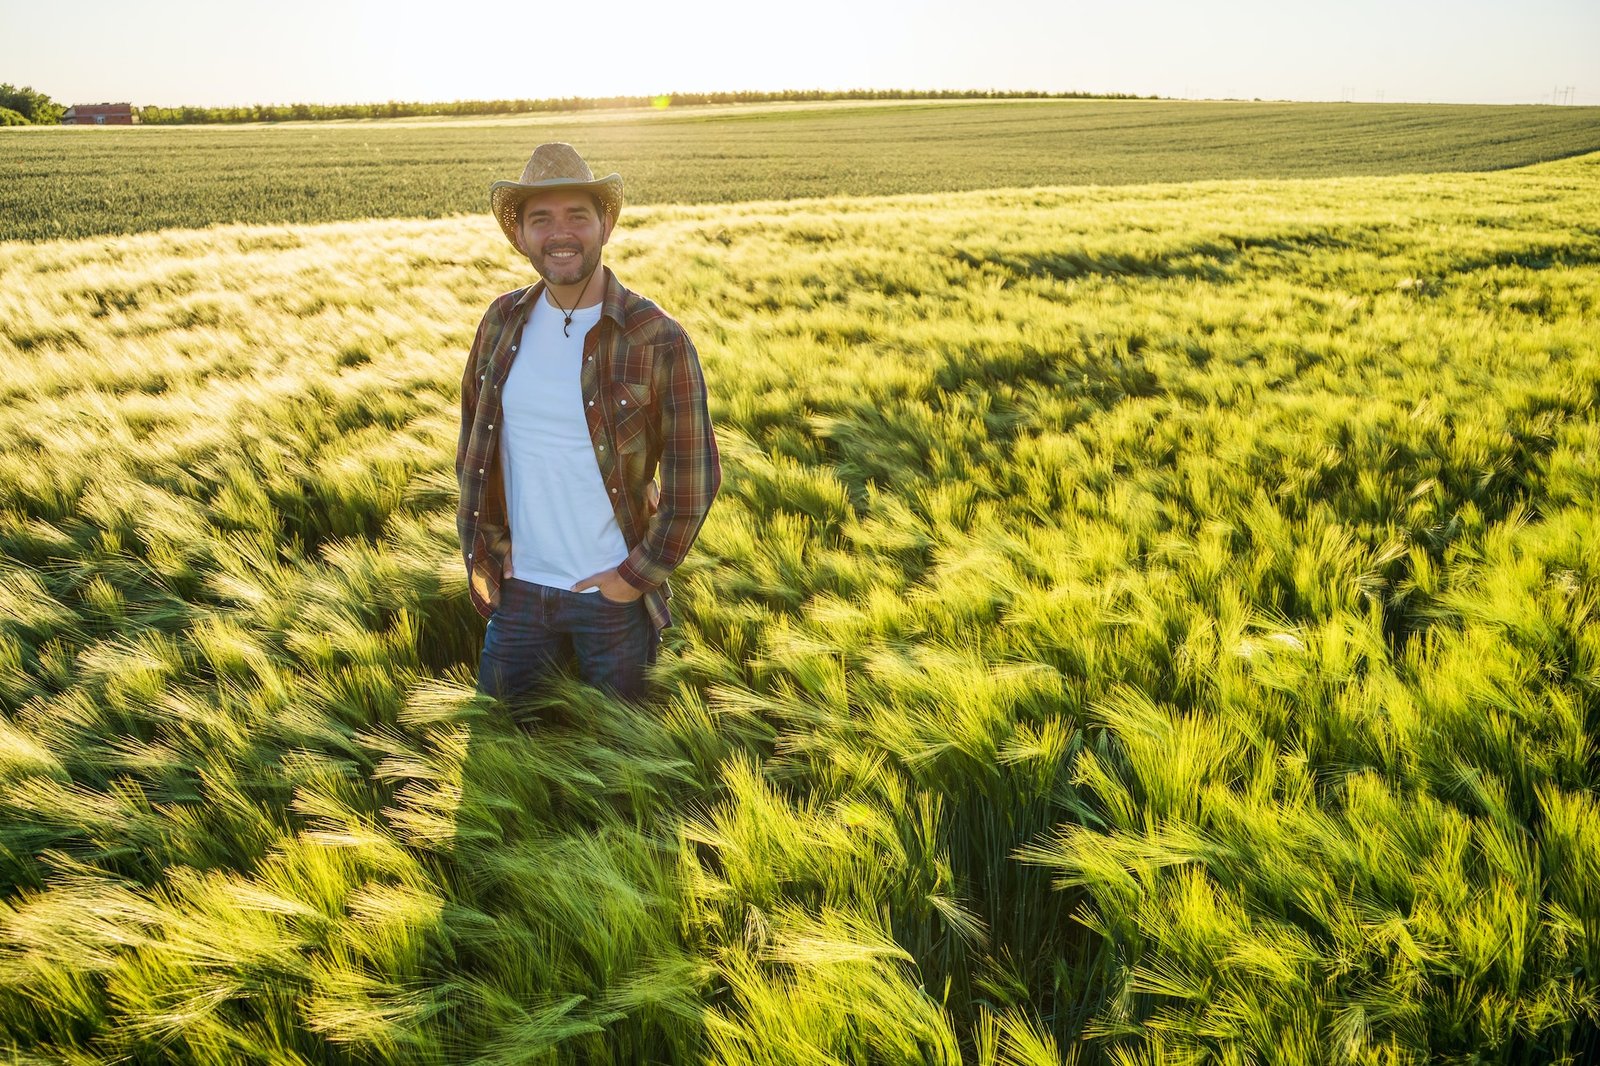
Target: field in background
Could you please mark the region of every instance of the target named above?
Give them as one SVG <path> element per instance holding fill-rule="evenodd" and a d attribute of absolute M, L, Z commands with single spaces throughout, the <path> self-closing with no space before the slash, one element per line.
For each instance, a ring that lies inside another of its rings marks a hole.
<path fill-rule="evenodd" d="M 1127 101 L 1007 101 L 728 108 L 452 123 L 381 122 L 244 127 L 57 128 L 0 130 L 0 241 L 110 234 L 236 222 L 293 222 L 484 214 L 490 182 L 519 175 L 534 144 L 551 139 L 577 142 L 598 173 L 622 172 L 630 204 L 699 203 L 1086 184 L 1494 170 L 1600 150 L 1600 108 Z"/>
<path fill-rule="evenodd" d="M 958 1062 L 1558 1062 L 1593 1040 L 1600 1003 L 1599 523 L 1600 388 L 1600 156 L 1495 174 L 1079 189 L 630 210 L 610 257 L 621 277 L 680 316 L 700 343 L 725 456 L 725 488 L 680 578 L 654 704 L 630 711 L 572 683 L 513 714 L 470 695 L 482 623 L 467 603 L 453 520 L 457 381 L 478 312 L 528 273 L 483 219 L 254 227 L 0 247 L 0 495 L 0 1041 L 33 1062 Z"/>

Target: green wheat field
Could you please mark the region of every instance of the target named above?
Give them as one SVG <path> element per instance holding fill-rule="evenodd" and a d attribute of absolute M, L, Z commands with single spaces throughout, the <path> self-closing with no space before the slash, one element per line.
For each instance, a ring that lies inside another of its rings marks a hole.
<path fill-rule="evenodd" d="M 490 181 L 519 175 L 533 144 L 556 139 L 580 145 L 587 157 L 623 174 L 629 204 L 704 203 L 1025 187 L 1502 169 L 1600 150 L 1600 107 L 1321 104 L 1190 101 L 968 101 L 719 106 L 492 118 L 321 122 L 203 127 L 41 127 L 4 130 L 0 144 L 0 241 L 114 234 L 235 222 L 310 222 L 483 213 Z"/>
<path fill-rule="evenodd" d="M 492 296 L 532 280 L 487 214 L 243 224 L 50 239 L 34 225 L 0 248 L 0 1047 L 9 1064 L 539 1064 L 1509 1064 L 1593 1062 L 1600 1025 L 1600 154 L 1592 143 L 1561 160 L 1481 172 L 1458 152 L 1452 171 L 1129 184 L 1040 182 L 1001 167 L 1004 188 L 629 205 L 607 257 L 622 279 L 675 314 L 698 340 L 724 456 L 724 489 L 675 585 L 674 614 L 648 702 L 628 707 L 571 679 L 510 705 L 473 694 L 482 621 L 469 606 L 454 524 L 458 380 L 478 317 Z M 23 131 L 5 151 L 82 133 Z M 216 221 L 203 189 L 190 221 Z"/>

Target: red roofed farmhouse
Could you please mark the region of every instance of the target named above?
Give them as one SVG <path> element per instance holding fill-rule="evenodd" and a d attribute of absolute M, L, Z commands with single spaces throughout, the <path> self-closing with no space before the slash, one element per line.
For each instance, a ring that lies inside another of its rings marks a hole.
<path fill-rule="evenodd" d="M 130 125 L 136 122 L 131 103 L 102 103 L 90 105 L 80 104 L 69 107 L 61 118 L 61 124 L 108 125 Z"/>

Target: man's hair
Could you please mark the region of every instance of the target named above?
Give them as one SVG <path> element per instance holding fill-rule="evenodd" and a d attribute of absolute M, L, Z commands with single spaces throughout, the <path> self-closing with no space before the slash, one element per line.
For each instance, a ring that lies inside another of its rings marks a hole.
<path fill-rule="evenodd" d="M 592 189 L 585 190 L 593 205 L 597 216 L 603 221 L 608 215 L 605 205 L 599 193 Z M 527 204 L 534 197 L 528 196 L 519 203 L 517 209 L 517 222 L 519 227 L 523 220 L 523 214 Z"/>

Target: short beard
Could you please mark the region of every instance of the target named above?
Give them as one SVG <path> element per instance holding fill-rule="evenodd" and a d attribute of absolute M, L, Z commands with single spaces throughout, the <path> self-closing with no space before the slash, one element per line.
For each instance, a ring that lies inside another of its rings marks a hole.
<path fill-rule="evenodd" d="M 565 285 L 585 283 L 592 277 L 600 262 L 600 248 L 596 247 L 592 253 L 585 251 L 580 251 L 580 275 L 575 281 L 554 281 L 541 264 L 543 256 L 528 256 L 530 264 L 547 284 Z"/>

